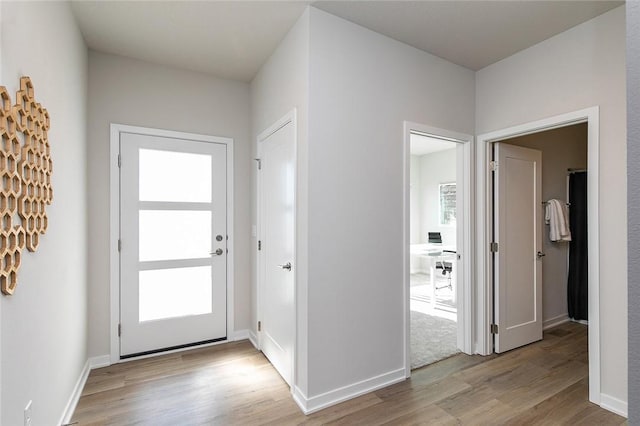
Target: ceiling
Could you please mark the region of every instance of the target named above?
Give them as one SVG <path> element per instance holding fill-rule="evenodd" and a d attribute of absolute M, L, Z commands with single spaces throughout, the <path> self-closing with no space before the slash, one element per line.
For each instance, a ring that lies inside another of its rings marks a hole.
<path fill-rule="evenodd" d="M 456 148 L 458 143 L 426 135 L 411 133 L 410 136 L 410 155 L 420 156 Z"/>
<path fill-rule="evenodd" d="M 470 69 L 478 70 L 625 3 L 618 1 L 457 1 L 369 1 L 365 0 L 339 1 L 278 1 L 72 1 L 72 9 L 87 44 L 91 49 L 206 73 L 233 80 L 250 81 L 309 4 L 313 6 Z"/>

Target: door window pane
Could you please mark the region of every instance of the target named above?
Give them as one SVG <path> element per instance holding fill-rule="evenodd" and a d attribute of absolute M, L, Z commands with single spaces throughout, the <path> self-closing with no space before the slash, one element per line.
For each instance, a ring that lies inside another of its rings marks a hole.
<path fill-rule="evenodd" d="M 139 322 L 194 315 L 206 314 L 212 312 L 211 266 L 166 269 L 139 271 Z"/>
<path fill-rule="evenodd" d="M 211 233 L 211 211 L 158 210 L 139 210 L 139 261 L 173 260 L 180 259 L 205 258 L 210 256 L 212 238 Z"/>
<path fill-rule="evenodd" d="M 139 201 L 190 202 L 211 202 L 211 156 L 207 155 L 146 149 L 139 149 Z"/>

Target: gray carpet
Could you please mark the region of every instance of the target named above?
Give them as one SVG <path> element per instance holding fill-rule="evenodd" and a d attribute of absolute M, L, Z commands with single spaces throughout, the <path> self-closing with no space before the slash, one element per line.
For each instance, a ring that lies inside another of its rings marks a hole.
<path fill-rule="evenodd" d="M 410 331 L 411 347 L 411 368 L 414 369 L 446 358 L 458 352 L 456 339 L 457 327 L 456 322 L 438 317 L 428 315 L 415 311 L 411 311 L 411 327 Z"/>

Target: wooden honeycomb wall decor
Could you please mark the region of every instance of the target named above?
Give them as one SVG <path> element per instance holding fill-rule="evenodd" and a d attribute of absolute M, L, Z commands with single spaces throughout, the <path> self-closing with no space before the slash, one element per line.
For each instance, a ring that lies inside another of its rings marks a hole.
<path fill-rule="evenodd" d="M 48 135 L 50 120 L 47 110 L 35 101 L 33 85 L 29 77 L 21 77 L 20 88 L 16 95 L 16 102 L 12 107 L 10 95 L 4 86 L 0 86 L 0 272 L 0 290 L 7 295 L 13 294 L 18 281 L 17 276 L 21 261 L 22 251 L 26 248 L 33 253 L 39 246 L 39 235 L 46 233 L 48 222 L 45 207 L 53 202 L 53 191 L 51 183 L 52 165 Z"/>

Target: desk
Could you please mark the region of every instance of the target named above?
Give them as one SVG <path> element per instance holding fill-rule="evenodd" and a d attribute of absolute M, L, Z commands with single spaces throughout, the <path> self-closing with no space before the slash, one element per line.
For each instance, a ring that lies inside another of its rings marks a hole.
<path fill-rule="evenodd" d="M 436 301 L 436 287 L 435 283 L 436 267 L 436 261 L 448 261 L 452 262 L 451 282 L 453 302 L 456 303 L 457 291 L 456 272 L 457 266 L 456 247 L 448 245 L 425 243 L 427 244 L 410 244 L 410 255 L 429 258 L 430 262 L 431 306 L 435 309 Z M 444 251 L 452 252 L 451 254 Z"/>

